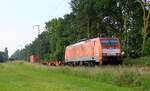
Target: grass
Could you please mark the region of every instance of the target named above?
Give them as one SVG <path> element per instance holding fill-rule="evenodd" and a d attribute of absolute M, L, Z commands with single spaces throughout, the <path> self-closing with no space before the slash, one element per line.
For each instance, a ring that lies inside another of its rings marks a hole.
<path fill-rule="evenodd" d="M 143 57 L 134 59 L 128 58 L 124 60 L 124 64 L 127 65 L 132 65 L 145 66 L 149 66 L 150 68 L 150 56 L 147 56 Z"/>
<path fill-rule="evenodd" d="M 150 91 L 150 85 L 149 87 L 150 81 L 150 68 L 145 67 L 141 68 L 135 67 L 119 66 L 120 67 L 105 66 L 107 67 L 103 67 L 87 68 L 81 68 L 83 67 L 75 68 L 69 68 L 71 67 L 66 68 L 62 67 L 63 68 L 57 68 L 57 70 L 56 69 L 55 67 L 54 71 L 59 71 L 58 72 L 58 73 L 69 74 L 73 76 L 85 78 L 89 79 L 93 81 L 97 81 L 103 83 L 110 84 L 114 86 L 114 85 L 120 87 L 124 87 L 131 88 L 135 89 L 133 90 L 130 89 L 129 91 L 134 91 L 134 90 L 138 91 Z M 113 91 L 112 89 L 111 91 Z"/>
<path fill-rule="evenodd" d="M 31 64 L 24 62 L 15 62 L 11 63 L 6 63 L 0 64 L 0 91 L 150 91 L 150 85 L 149 87 L 150 81 L 150 71 L 148 71 L 149 67 L 132 67 L 120 66 L 114 67 L 110 66 L 100 67 L 88 67 L 74 67 L 76 68 L 70 67 L 47 67 L 37 64 Z"/>

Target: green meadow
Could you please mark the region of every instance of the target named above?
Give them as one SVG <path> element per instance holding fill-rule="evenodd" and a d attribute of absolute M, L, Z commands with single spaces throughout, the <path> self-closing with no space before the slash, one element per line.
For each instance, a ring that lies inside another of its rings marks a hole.
<path fill-rule="evenodd" d="M 32 64 L 25 62 L 20 62 L 18 61 L 14 62 L 0 63 L 0 91 L 150 91 L 150 68 L 146 66 L 145 67 L 129 66 L 109 66 L 89 67 L 53 67 L 43 66 L 39 64 Z"/>

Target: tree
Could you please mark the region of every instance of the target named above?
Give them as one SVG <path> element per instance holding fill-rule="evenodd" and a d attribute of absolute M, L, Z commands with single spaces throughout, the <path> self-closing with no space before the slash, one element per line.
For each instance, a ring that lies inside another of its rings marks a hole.
<path fill-rule="evenodd" d="M 149 27 L 142 28 L 146 31 L 147 32 L 141 33 L 142 27 L 146 24 L 149 26 L 148 19 L 144 24 L 141 22 L 145 21 L 142 19 L 143 11 L 141 5 L 137 0 L 71 0 L 70 4 L 72 9 L 72 11 L 70 14 L 66 14 L 63 18 L 56 18 L 46 22 L 45 26 L 47 30 L 42 33 L 31 43 L 25 46 L 25 48 L 19 51 L 15 54 L 20 54 L 21 58 L 28 60 L 31 55 L 35 55 L 39 56 L 42 60 L 64 60 L 65 49 L 68 45 L 79 42 L 80 40 L 85 39 L 96 37 L 99 37 L 100 35 L 104 35 L 107 37 L 117 36 L 121 41 L 122 47 L 123 45 L 123 49 L 128 55 L 132 49 L 133 52 L 133 50 L 138 54 L 140 54 L 142 49 L 142 41 L 144 45 L 145 44 L 143 40 L 144 39 L 142 34 L 145 34 L 147 40 L 149 37 L 149 32 L 148 34 Z M 144 5 L 145 12 L 148 18 L 149 11 L 148 13 L 149 8 L 145 8 L 148 5 Z M 150 44 L 149 41 L 146 41 L 146 49 L 150 48 L 148 45 Z"/>
<path fill-rule="evenodd" d="M 141 50 L 141 37 L 142 37 L 140 32 L 141 28 L 140 30 L 142 23 L 141 25 L 142 18 L 141 16 L 142 12 L 141 14 L 142 9 L 141 11 L 140 6 L 137 2 L 134 2 L 137 0 L 116 0 L 116 3 L 117 9 L 114 10 L 116 10 L 118 14 L 115 13 L 113 16 L 114 16 L 116 20 L 117 18 L 117 23 L 115 24 L 119 25 L 118 24 L 120 25 L 118 29 L 120 31 L 119 33 L 119 37 L 121 41 L 121 43 L 126 54 L 126 56 L 129 56 L 130 52 L 130 51 L 134 51 L 138 54 L 140 54 Z"/>
<path fill-rule="evenodd" d="M 0 62 L 4 62 L 6 60 L 5 55 L 5 53 L 4 52 L 0 52 Z"/>
<path fill-rule="evenodd" d="M 138 1 L 141 5 L 143 12 L 143 28 L 142 32 L 143 38 L 142 51 L 142 55 L 144 55 L 144 50 L 147 37 L 150 33 L 150 1 L 148 0 L 138 0 Z"/>

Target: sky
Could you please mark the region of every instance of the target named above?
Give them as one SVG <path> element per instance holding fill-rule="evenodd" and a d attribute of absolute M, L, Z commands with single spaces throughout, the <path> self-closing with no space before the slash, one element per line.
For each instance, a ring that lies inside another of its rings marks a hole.
<path fill-rule="evenodd" d="M 0 51 L 4 51 L 5 47 L 8 47 L 9 55 L 10 57 L 17 49 L 21 49 L 24 48 L 25 45 L 30 43 L 37 37 L 38 33 L 37 28 L 32 29 L 34 25 L 40 25 L 41 32 L 42 31 L 44 30 L 45 22 L 49 21 L 54 18 L 62 17 L 66 14 L 70 13 L 71 11 L 70 5 L 69 4 L 70 0 L 0 0 Z"/>

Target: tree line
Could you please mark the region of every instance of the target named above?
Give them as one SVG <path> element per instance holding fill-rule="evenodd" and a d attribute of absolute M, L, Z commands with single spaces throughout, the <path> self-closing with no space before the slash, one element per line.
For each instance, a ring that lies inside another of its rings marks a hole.
<path fill-rule="evenodd" d="M 120 40 L 122 47 L 123 51 L 125 51 L 126 56 L 130 56 L 130 55 L 133 51 L 136 56 L 141 56 L 150 55 L 150 4 L 148 0 L 70 0 L 70 4 L 72 11 L 70 14 L 67 14 L 62 17 L 53 19 L 45 23 L 46 31 L 45 31 L 38 36 L 31 44 L 26 45 L 24 49 L 18 50 L 12 55 L 12 58 L 28 60 L 31 54 L 32 55 L 38 55 L 41 59 L 42 60 L 64 60 L 64 54 L 66 46 L 77 42 L 83 39 L 87 39 L 96 37 L 101 36 L 106 36 L 108 37 L 117 36 Z"/>
<path fill-rule="evenodd" d="M 9 49 L 5 48 L 4 52 L 0 51 L 0 62 L 3 62 L 8 60 L 8 50 Z"/>

